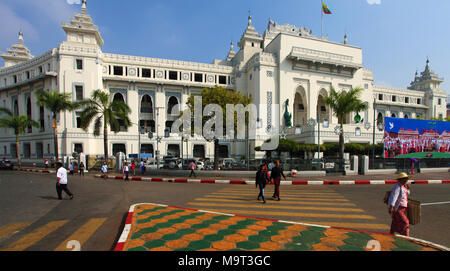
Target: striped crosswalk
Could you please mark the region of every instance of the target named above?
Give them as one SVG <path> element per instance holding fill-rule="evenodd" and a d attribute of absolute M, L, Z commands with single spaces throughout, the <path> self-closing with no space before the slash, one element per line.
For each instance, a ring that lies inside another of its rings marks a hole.
<path fill-rule="evenodd" d="M 33 226 L 32 223 L 26 222 L 11 223 L 0 228 L 0 251 L 24 251 L 41 242 L 47 237 L 62 229 L 70 224 L 70 220 L 57 220 L 55 221 L 51 221 L 32 230 L 27 230 L 28 228 Z M 108 218 L 94 218 L 90 219 L 80 227 L 71 235 L 63 241 L 63 237 L 62 236 L 59 245 L 55 244 L 55 251 L 69 251 L 74 249 L 70 244 L 76 243 L 82 249 L 83 244 L 92 236 L 107 219 Z"/>
<path fill-rule="evenodd" d="M 195 199 L 187 204 L 195 208 L 210 211 L 257 217 L 295 221 L 311 224 L 367 230 L 389 230 L 389 226 L 385 224 L 376 223 L 376 217 L 366 213 L 362 208 L 356 208 L 356 205 L 337 192 L 327 188 L 311 188 L 295 187 L 289 188 L 283 187 L 281 194 L 281 201 L 276 201 L 269 199 L 273 191 L 273 187 L 267 186 L 265 194 L 268 203 L 264 204 L 256 199 L 258 192 L 254 187 L 248 186 L 234 186 L 225 188 L 204 196 Z"/>

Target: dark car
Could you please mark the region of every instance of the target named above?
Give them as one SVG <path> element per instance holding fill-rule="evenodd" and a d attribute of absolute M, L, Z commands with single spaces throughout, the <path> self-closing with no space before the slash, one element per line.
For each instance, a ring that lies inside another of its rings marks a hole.
<path fill-rule="evenodd" d="M 0 162 L 0 169 L 5 170 L 13 170 L 14 166 L 14 164 L 10 161 L 8 160 L 4 160 Z"/>

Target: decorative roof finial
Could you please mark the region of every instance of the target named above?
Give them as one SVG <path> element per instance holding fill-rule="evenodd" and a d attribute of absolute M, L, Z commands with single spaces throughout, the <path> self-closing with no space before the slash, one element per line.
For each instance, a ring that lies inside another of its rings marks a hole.
<path fill-rule="evenodd" d="M 234 45 L 232 40 L 230 46 L 230 51 L 234 51 Z"/>
<path fill-rule="evenodd" d="M 344 40 L 344 44 L 348 44 L 348 40 L 347 35 L 345 32 Z"/>
<path fill-rule="evenodd" d="M 249 9 L 248 14 L 249 12 L 248 21 L 248 25 L 251 26 L 252 25 L 252 21 L 251 12 Z"/>
<path fill-rule="evenodd" d="M 427 55 L 426 68 L 425 66 L 425 71 L 428 72 L 430 68 L 429 67 L 429 62 L 430 64 L 429 58 Z"/>
<path fill-rule="evenodd" d="M 86 4 L 86 0 L 84 0 L 82 1 L 82 5 L 81 9 L 83 14 L 86 14 L 87 13 Z"/>
<path fill-rule="evenodd" d="M 23 36 L 22 26 L 19 31 L 18 38 L 20 44 L 23 44 L 24 43 Z"/>

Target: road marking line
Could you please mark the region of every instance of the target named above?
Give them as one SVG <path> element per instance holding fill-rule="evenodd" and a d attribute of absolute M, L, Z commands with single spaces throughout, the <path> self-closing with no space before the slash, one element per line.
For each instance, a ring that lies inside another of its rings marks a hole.
<path fill-rule="evenodd" d="M 281 205 L 289 204 L 310 205 L 322 205 L 343 206 L 356 206 L 356 204 L 350 203 L 345 203 L 325 202 L 312 202 L 298 201 L 296 200 L 292 201 L 286 200 L 283 197 L 283 201 L 275 201 L 274 204 L 283 204 Z M 199 201 L 212 201 L 233 202 L 255 202 L 255 198 L 247 198 L 243 199 L 238 197 L 235 197 L 235 199 L 215 198 L 210 198 L 207 196 L 204 196 L 209 198 L 198 198 L 194 200 Z"/>
<path fill-rule="evenodd" d="M 302 195 L 337 195 L 341 196 L 341 194 L 334 192 L 318 192 L 300 191 L 294 191 L 286 190 L 282 192 L 284 193 L 283 194 Z M 254 191 L 260 191 L 256 189 L 252 190 L 248 189 L 246 190 L 226 190 L 216 191 L 219 193 L 243 193 L 247 192 L 254 193 Z"/>
<path fill-rule="evenodd" d="M 8 251 L 22 251 L 26 249 L 34 244 L 38 242 L 49 234 L 56 230 L 68 222 L 68 220 L 63 220 L 61 221 L 54 221 L 47 224 L 37 229 L 33 232 L 24 236 L 22 238 L 11 244 L 6 248 L 1 250 Z"/>
<path fill-rule="evenodd" d="M 367 215 L 342 214 L 335 214 L 313 213 L 304 213 L 282 212 L 258 211 L 248 210 L 250 211 L 242 211 L 244 212 L 253 213 L 255 212 L 259 214 L 275 215 L 280 216 L 287 216 L 310 217 L 334 218 L 361 219 L 376 219 L 375 217 Z M 206 203 L 202 203 L 190 202 L 189 205 L 199 206 L 225 207 L 248 208 L 271 209 L 299 209 L 298 207 L 296 208 L 285 206 L 287 208 L 282 208 L 283 206 L 276 206 L 260 205 L 250 206 L 242 204 L 222 204 Z M 223 212 L 233 213 L 233 211 L 229 210 Z"/>
<path fill-rule="evenodd" d="M 4 238 L 14 234 L 31 225 L 31 223 L 25 222 L 21 223 L 14 223 L 4 226 L 0 228 L 0 240 Z"/>
<path fill-rule="evenodd" d="M 422 203 L 421 206 L 435 205 L 450 204 L 450 201 L 446 201 L 448 202 L 443 202 L 429 203 Z"/>
<path fill-rule="evenodd" d="M 308 217 L 331 218 L 341 218 L 354 219 L 371 220 L 375 220 L 376 218 L 372 216 L 364 215 L 356 215 L 334 214 L 330 214 L 308 213 L 286 212 L 281 212 L 277 211 L 273 212 L 267 211 L 245 210 L 231 209 L 214 209 L 204 208 L 201 210 L 205 210 L 225 213 L 234 214 L 240 214 L 249 216 L 252 215 L 264 215 L 273 216 L 280 217 L 278 216 L 295 217 Z M 319 222 L 310 222 L 316 224 Z"/>
<path fill-rule="evenodd" d="M 340 212 L 338 211 L 347 212 L 364 212 L 364 210 L 356 208 L 342 208 L 326 207 L 322 207 L 300 206 L 295 206 L 291 205 L 287 206 L 279 206 L 279 204 L 275 204 L 278 206 L 269 205 L 265 205 L 264 208 L 273 209 L 285 209 L 308 210 L 327 211 L 331 211 Z M 256 200 L 252 200 L 253 205 L 249 205 L 231 204 L 229 205 L 239 205 L 234 207 L 239 207 L 244 206 L 252 208 L 253 207 L 262 207 L 258 205 L 261 203 Z M 236 200 L 218 199 L 213 200 L 216 202 L 238 202 L 242 203 L 242 201 Z M 205 199 L 199 198 L 194 200 L 199 201 L 207 201 L 209 202 L 205 205 L 215 204 L 217 203 L 211 203 L 211 199 Z M 197 203 L 195 204 L 189 203 L 187 204 L 194 205 L 200 205 L 203 203 Z M 229 206 L 232 207 L 234 206 Z"/>
<path fill-rule="evenodd" d="M 337 199 L 344 199 L 344 197 L 340 195 L 315 195 L 301 194 L 297 194 L 285 193 L 281 192 L 281 197 L 285 197 L 283 196 L 290 197 L 297 196 L 301 197 L 316 198 Z M 240 196 L 249 195 L 255 195 L 255 193 L 247 192 L 249 193 L 237 193 L 219 192 L 215 192 L 210 194 L 217 195 L 242 195 Z M 269 193 L 272 191 L 265 191 L 266 193 L 269 192 Z"/>
<path fill-rule="evenodd" d="M 283 200 L 293 200 L 312 201 L 331 202 L 349 202 L 349 200 L 345 199 L 330 199 L 322 198 L 324 199 L 318 198 L 296 197 L 284 197 L 283 195 Z M 251 195 L 255 196 L 257 194 L 248 194 L 246 195 L 241 196 L 237 195 L 205 195 L 205 197 L 220 198 L 241 198 L 245 196 Z"/>
<path fill-rule="evenodd" d="M 89 239 L 91 235 L 95 233 L 100 226 L 108 219 L 106 218 L 94 218 L 92 219 L 91 219 L 74 233 L 57 247 L 54 251 L 68 251 L 72 250 L 67 248 L 67 243 L 72 240 L 75 240 L 79 242 L 81 246 Z"/>

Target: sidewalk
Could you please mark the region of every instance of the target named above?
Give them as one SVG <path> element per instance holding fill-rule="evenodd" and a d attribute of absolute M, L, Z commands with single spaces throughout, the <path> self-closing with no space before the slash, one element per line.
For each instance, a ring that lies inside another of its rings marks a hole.
<path fill-rule="evenodd" d="M 395 178 L 397 174 L 379 174 L 377 175 L 364 175 L 342 176 L 303 176 L 287 177 L 287 181 L 282 181 L 282 185 L 345 185 L 392 184 L 396 183 Z M 161 175 L 155 176 L 135 174 L 136 176 L 129 175 L 130 180 L 137 181 L 162 182 L 189 183 L 205 183 L 236 184 L 254 184 L 254 178 L 248 177 L 242 177 L 236 176 L 237 171 L 233 171 L 232 177 L 228 176 L 217 176 L 192 178 L 179 176 L 179 172 L 174 176 Z M 412 176 L 411 184 L 450 184 L 450 173 L 420 173 Z M 56 173 L 55 169 L 29 168 L 22 168 L 21 171 L 41 173 Z M 123 174 L 112 171 L 108 173 L 108 179 L 125 179 Z M 98 171 L 91 171 L 84 174 L 98 178 L 104 176 Z M 74 174 L 78 174 L 77 169 Z M 226 174 L 227 172 L 222 173 Z"/>
<path fill-rule="evenodd" d="M 137 204 L 131 206 L 123 232 L 116 246 L 114 251 L 448 251 L 448 248 L 422 240 L 392 234 L 359 231 L 347 229 L 275 220 L 248 217 L 230 214 L 226 214 L 155 204 Z"/>

